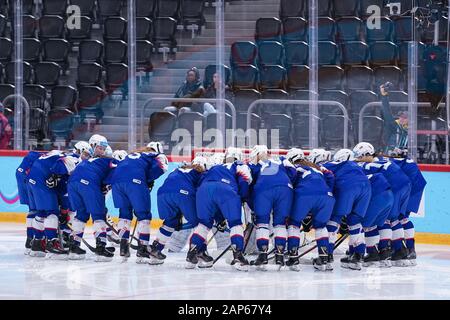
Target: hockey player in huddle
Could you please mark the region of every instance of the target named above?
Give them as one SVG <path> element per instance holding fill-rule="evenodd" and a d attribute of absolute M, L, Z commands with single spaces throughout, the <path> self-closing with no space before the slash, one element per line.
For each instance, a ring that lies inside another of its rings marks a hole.
<path fill-rule="evenodd" d="M 353 150 L 341 149 L 334 156 L 332 162 L 326 162 L 323 166 L 334 173 L 335 177 L 335 181 L 334 194 L 336 201 L 330 221 L 327 224 L 330 245 L 329 248 L 329 262 L 333 260 L 332 256 L 334 248 L 334 244 L 337 238 L 337 234 L 343 217 L 346 217 L 349 230 L 349 244 L 350 248 L 349 255 L 341 259 L 342 266 L 347 266 L 351 269 L 360 270 L 362 266 L 363 257 L 365 252 L 364 234 L 362 228 L 362 222 L 366 213 L 371 197 L 371 189 L 369 181 L 364 172 L 354 161 Z"/>
<path fill-rule="evenodd" d="M 105 192 L 105 182 L 111 172 L 116 166 L 117 162 L 115 159 L 105 156 L 105 152 L 108 145 L 107 139 L 99 135 L 95 135 L 90 138 L 89 143 L 91 145 L 93 157 L 86 161 L 82 161 L 75 169 L 69 179 L 68 186 L 69 199 L 72 207 L 77 210 L 72 224 L 73 228 L 71 238 L 69 259 L 77 260 L 85 257 L 85 250 L 81 249 L 80 245 L 84 233 L 85 225 L 91 215 L 94 225 L 94 233 L 96 240 L 96 253 L 95 261 L 111 261 L 114 253 L 106 248 L 106 212 L 104 190 Z"/>
<path fill-rule="evenodd" d="M 242 203 L 248 196 L 249 185 L 252 181 L 251 173 L 247 165 L 243 164 L 241 160 L 243 156 L 241 149 L 229 147 L 226 151 L 224 164 L 215 165 L 206 172 L 198 189 L 196 195 L 196 206 L 199 223 L 195 229 L 190 241 L 190 247 L 186 259 L 188 263 L 186 268 L 193 268 L 197 265 L 202 268 L 206 268 L 211 267 L 213 263 L 213 258 L 207 254 L 206 237 L 213 226 L 215 218 L 219 213 L 226 220 L 230 229 L 231 246 L 233 253 L 233 259 L 231 263 L 236 269 L 246 271 L 249 264 L 243 255 L 244 241 L 244 230 L 241 213 L 242 213 L 241 207 Z"/>
<path fill-rule="evenodd" d="M 119 163 L 112 176 L 111 181 L 114 206 L 119 209 L 119 222 L 118 226 L 120 239 L 120 255 L 125 258 L 130 257 L 129 246 L 130 228 L 133 217 L 133 212 L 137 219 L 137 229 L 139 241 L 136 254 L 137 258 L 136 263 L 148 263 L 150 258 L 150 253 L 148 249 L 150 236 L 150 222 L 152 218 L 150 191 L 153 186 L 154 180 L 158 178 L 166 172 L 168 168 L 168 161 L 166 156 L 161 153 L 162 149 L 159 143 L 150 142 L 145 148 L 129 154 Z"/>
<path fill-rule="evenodd" d="M 31 249 L 30 256 L 44 257 L 48 251 L 47 258 L 63 259 L 67 258 L 66 252 L 58 238 L 58 228 L 60 212 L 60 206 L 61 194 L 57 188 L 57 181 L 54 177 L 60 167 L 58 160 L 63 160 L 67 155 L 64 153 L 56 150 L 41 156 L 35 160 L 30 170 L 28 177 L 28 182 L 31 190 L 29 199 L 33 204 L 37 211 L 33 224 L 34 234 L 34 238 Z"/>
<path fill-rule="evenodd" d="M 20 165 L 16 170 L 16 178 L 18 189 L 20 203 L 28 206 L 28 212 L 26 220 L 26 231 L 25 254 L 28 255 L 31 250 L 31 246 L 34 235 L 33 228 L 33 223 L 36 213 L 36 209 L 34 203 L 34 201 L 30 201 L 29 192 L 30 192 L 28 182 L 28 175 L 33 164 L 35 160 L 41 156 L 41 153 L 33 151 L 30 151 L 23 159 Z"/>
<path fill-rule="evenodd" d="M 202 174 L 206 171 L 207 159 L 201 156 L 197 156 L 190 164 L 185 164 L 171 172 L 165 180 L 163 184 L 158 190 L 158 213 L 163 222 L 155 239 L 151 246 L 150 256 L 150 264 L 162 264 L 166 257 L 162 251 L 175 230 L 181 230 L 183 218 L 187 220 L 187 225 L 195 228 L 198 224 L 196 201 L 196 191 L 202 177 Z"/>
<path fill-rule="evenodd" d="M 405 266 L 409 265 L 407 258 L 407 251 L 403 244 L 404 238 L 404 231 L 400 219 L 405 215 L 411 189 L 410 179 L 403 172 L 400 167 L 388 159 L 378 158 L 375 157 L 375 151 L 372 145 L 368 143 L 362 143 L 355 147 L 355 150 L 360 157 L 361 162 L 359 164 L 367 174 L 382 173 L 391 186 L 392 191 L 394 195 L 394 202 L 384 226 L 379 229 L 381 239 L 379 245 L 380 250 L 389 247 L 389 242 L 391 242 L 391 252 L 390 259 L 393 266 Z"/>
<path fill-rule="evenodd" d="M 418 211 L 425 187 L 427 183 L 418 166 L 413 160 L 407 157 L 407 150 L 395 149 L 391 154 L 391 161 L 398 165 L 409 178 L 411 183 L 411 190 L 410 195 L 406 209 L 406 213 L 401 215 L 399 218 L 404 230 L 405 240 L 408 255 L 407 258 L 412 267 L 416 265 L 416 257 L 414 236 L 415 232 L 413 223 L 409 219 L 410 213 L 417 213 Z"/>
<path fill-rule="evenodd" d="M 304 153 L 301 149 L 294 148 L 288 151 L 286 158 L 295 165 L 297 173 L 293 181 L 294 189 L 294 199 L 292 209 L 289 216 L 288 239 L 289 260 L 285 263 L 293 270 L 298 271 L 299 260 L 298 257 L 298 251 L 300 236 L 300 227 L 302 222 L 309 212 L 312 216 L 312 226 L 315 230 L 315 236 L 317 244 L 319 256 L 313 260 L 314 268 L 321 271 L 332 270 L 333 268 L 328 256 L 328 249 L 329 245 L 328 236 L 328 232 L 326 226 L 331 216 L 335 201 L 332 191 L 333 189 L 333 181 L 328 185 L 320 168 L 320 167 L 306 160 Z"/>
<path fill-rule="evenodd" d="M 271 214 L 273 210 L 273 229 L 275 241 L 275 261 L 277 265 L 284 266 L 284 255 L 288 234 L 286 224 L 291 210 L 293 199 L 293 188 L 292 181 L 296 174 L 296 170 L 292 163 L 283 157 L 279 159 L 274 159 L 269 157 L 267 146 L 258 145 L 253 148 L 251 153 L 249 166 L 251 170 L 253 179 L 252 198 L 252 203 L 255 215 L 257 245 L 259 252 L 257 259 L 252 263 L 263 271 L 268 263 L 269 231 L 269 226 Z"/>
<path fill-rule="evenodd" d="M 371 266 L 390 267 L 390 251 L 388 247 L 380 246 L 380 234 L 379 230 L 382 230 L 391 211 L 394 203 L 394 195 L 391 189 L 391 185 L 382 173 L 367 174 L 371 185 L 372 194 L 368 209 L 362 223 L 364 229 L 365 235 L 366 250 L 367 254 L 364 258 L 363 266 L 367 267 Z M 362 165 L 366 164 L 366 157 L 374 153 L 373 147 L 369 143 L 362 142 L 355 146 L 353 150 L 355 155 L 355 160 Z"/>

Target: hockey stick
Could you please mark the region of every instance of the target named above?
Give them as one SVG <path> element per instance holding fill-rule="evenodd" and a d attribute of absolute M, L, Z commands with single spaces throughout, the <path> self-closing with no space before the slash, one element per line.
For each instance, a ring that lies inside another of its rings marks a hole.
<path fill-rule="evenodd" d="M 92 252 L 95 253 L 96 251 L 96 249 L 89 244 L 84 238 L 81 238 L 81 240 L 86 247 Z M 69 229 L 72 231 L 74 231 L 70 225 L 68 225 Z"/>
<path fill-rule="evenodd" d="M 346 235 L 342 235 L 336 242 L 334 246 L 334 249 L 336 249 L 339 245 L 343 243 L 348 236 L 348 234 L 344 234 Z M 298 258 L 300 258 L 304 256 L 310 252 L 317 248 L 317 244 L 312 247 L 298 256 Z"/>

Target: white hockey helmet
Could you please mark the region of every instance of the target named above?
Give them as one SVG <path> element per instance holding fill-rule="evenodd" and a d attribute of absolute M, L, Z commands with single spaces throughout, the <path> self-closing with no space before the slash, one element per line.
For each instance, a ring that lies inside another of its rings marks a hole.
<path fill-rule="evenodd" d="M 259 155 L 264 154 L 268 154 L 268 147 L 265 145 L 255 145 L 252 149 L 250 155 L 250 159 L 252 160 L 259 156 Z"/>
<path fill-rule="evenodd" d="M 148 144 L 147 143 L 147 148 L 151 148 L 152 149 L 156 152 L 162 154 L 164 154 L 163 146 L 161 142 L 160 142 L 153 141 Z"/>
<path fill-rule="evenodd" d="M 328 161 L 331 155 L 329 151 L 327 151 L 324 149 L 313 149 L 310 153 L 308 157 L 308 160 L 313 163 L 317 164 L 326 161 Z"/>
<path fill-rule="evenodd" d="M 208 159 L 202 156 L 196 156 L 192 161 L 192 165 L 197 165 L 203 167 L 206 171 L 207 167 Z"/>
<path fill-rule="evenodd" d="M 366 156 L 372 156 L 375 154 L 375 150 L 372 144 L 365 142 L 361 142 L 356 145 L 353 150 L 354 154 L 354 155 L 356 158 L 360 158 Z"/>
<path fill-rule="evenodd" d="M 354 154 L 352 150 L 346 149 L 340 149 L 334 156 L 332 161 L 341 162 L 347 161 L 354 160 Z"/>
<path fill-rule="evenodd" d="M 238 161 L 242 161 L 243 159 L 243 153 L 241 149 L 239 148 L 232 147 L 228 147 L 225 152 L 225 159 L 230 158 L 234 158 L 238 160 Z"/>
<path fill-rule="evenodd" d="M 109 147 L 108 146 L 108 142 L 106 138 L 106 137 L 103 136 L 98 134 L 94 134 L 89 140 L 89 145 L 95 150 L 96 147 L 100 145 L 101 146 L 105 148 Z"/>
<path fill-rule="evenodd" d="M 302 149 L 298 148 L 293 148 L 289 150 L 286 156 L 286 157 L 291 163 L 295 163 L 296 161 L 305 159 L 305 155 Z"/>
<path fill-rule="evenodd" d="M 74 145 L 74 149 L 73 152 L 81 155 L 82 154 L 86 152 L 90 154 L 91 154 L 91 147 L 88 142 L 84 141 L 79 141 Z"/>
<path fill-rule="evenodd" d="M 128 153 L 124 150 L 117 150 L 112 153 L 112 157 L 117 160 L 120 161 L 124 160 L 127 157 Z"/>
<path fill-rule="evenodd" d="M 208 170 L 212 167 L 216 165 L 223 164 L 225 159 L 225 154 L 223 153 L 215 153 L 208 157 L 207 160 L 207 168 Z"/>

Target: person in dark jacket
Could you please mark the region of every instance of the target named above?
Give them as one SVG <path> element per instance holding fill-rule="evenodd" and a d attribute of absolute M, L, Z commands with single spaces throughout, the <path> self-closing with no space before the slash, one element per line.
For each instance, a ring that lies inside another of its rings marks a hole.
<path fill-rule="evenodd" d="M 381 98 L 382 104 L 382 114 L 384 122 L 383 134 L 384 142 L 384 153 L 388 154 L 388 152 L 393 150 L 397 148 L 402 149 L 406 149 L 408 141 L 408 112 L 400 112 L 398 115 L 397 120 L 394 116 L 391 109 L 389 101 L 389 95 L 388 90 L 391 83 L 388 82 L 380 87 Z"/>
<path fill-rule="evenodd" d="M 183 83 L 177 91 L 174 97 L 177 98 L 199 98 L 204 94 L 205 90 L 200 79 L 200 72 L 195 66 L 187 71 L 186 78 L 185 82 Z M 192 108 L 194 104 L 186 102 L 172 102 L 172 106 L 176 107 L 179 111 L 182 108 Z"/>

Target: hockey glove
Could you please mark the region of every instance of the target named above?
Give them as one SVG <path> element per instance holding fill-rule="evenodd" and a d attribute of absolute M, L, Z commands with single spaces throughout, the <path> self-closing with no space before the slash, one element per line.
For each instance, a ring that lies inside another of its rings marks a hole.
<path fill-rule="evenodd" d="M 308 215 L 302 222 L 303 231 L 306 233 L 307 233 L 311 230 L 312 224 L 312 216 L 310 215 Z"/>
<path fill-rule="evenodd" d="M 154 182 L 155 184 L 154 180 L 150 182 L 148 182 L 148 188 L 151 192 L 154 186 Z"/>
<path fill-rule="evenodd" d="M 69 210 L 61 210 L 58 218 L 59 220 L 59 224 L 62 225 L 66 225 L 70 220 Z"/>
<path fill-rule="evenodd" d="M 58 184 L 60 179 L 59 178 L 57 175 L 53 174 L 46 180 L 46 186 L 51 189 L 56 188 Z"/>
<path fill-rule="evenodd" d="M 178 222 L 175 228 L 174 229 L 175 231 L 179 231 L 182 230 L 183 224 L 183 215 L 181 214 L 176 218 L 178 218 Z"/>

